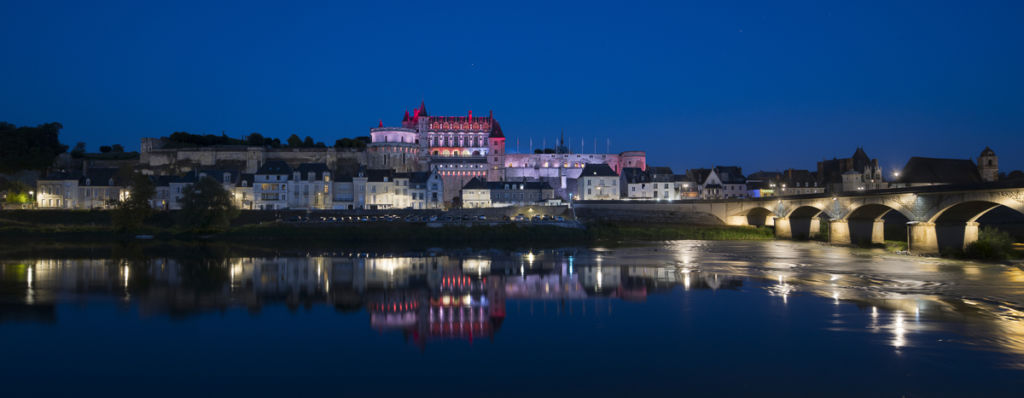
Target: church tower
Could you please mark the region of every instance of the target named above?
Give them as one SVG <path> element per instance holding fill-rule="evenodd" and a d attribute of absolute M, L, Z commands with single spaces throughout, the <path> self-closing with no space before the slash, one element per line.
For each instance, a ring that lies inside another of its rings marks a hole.
<path fill-rule="evenodd" d="M 981 152 L 977 162 L 978 170 L 984 182 L 993 182 L 998 180 L 998 159 L 993 150 L 987 147 Z"/>

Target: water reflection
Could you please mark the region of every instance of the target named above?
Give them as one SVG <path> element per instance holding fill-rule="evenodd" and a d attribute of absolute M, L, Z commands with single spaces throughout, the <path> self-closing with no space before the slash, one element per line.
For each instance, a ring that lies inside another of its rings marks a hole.
<path fill-rule="evenodd" d="M 794 297 L 819 297 L 833 306 L 829 329 L 837 333 L 862 332 L 877 334 L 897 353 L 915 345 L 916 336 L 930 332 L 956 333 L 973 346 L 1011 354 L 1017 367 L 1024 357 L 1024 272 L 1013 267 L 891 256 L 880 252 L 860 251 L 797 243 L 679 242 L 653 247 L 610 250 L 486 251 L 443 251 L 395 254 L 351 252 L 285 257 L 227 257 L 203 251 L 174 257 L 131 256 L 115 259 L 69 259 L 55 258 L 0 262 L 0 322 L 59 322 L 56 306 L 65 302 L 81 302 L 114 297 L 143 316 L 187 317 L 194 314 L 242 307 L 257 315 L 268 305 L 283 303 L 293 311 L 327 304 L 344 313 L 366 311 L 371 329 L 384 333 L 397 332 L 421 348 L 432 341 L 490 339 L 499 332 L 513 304 L 519 310 L 524 305 L 561 316 L 612 314 L 616 302 L 643 302 L 654 295 L 722 290 L 760 294 L 793 312 Z M 858 309 L 852 314 L 841 309 L 845 305 Z M 529 316 L 520 311 L 510 316 Z"/>

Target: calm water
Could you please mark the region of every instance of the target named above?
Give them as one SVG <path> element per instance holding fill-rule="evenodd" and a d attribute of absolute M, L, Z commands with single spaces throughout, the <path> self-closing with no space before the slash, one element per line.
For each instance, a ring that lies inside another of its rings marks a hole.
<path fill-rule="evenodd" d="M 46 258 L 0 260 L 0 386 L 3 396 L 54 395 L 181 396 L 186 395 L 370 395 L 485 396 L 534 394 L 572 396 L 692 395 L 879 396 L 1021 396 L 1024 392 L 1024 272 L 1015 267 L 896 256 L 883 253 L 792 242 L 684 242 L 637 248 L 528 251 L 449 251 L 398 253 L 313 253 L 299 257 L 222 257 L 185 249 L 171 257 L 130 256 L 119 259 Z"/>

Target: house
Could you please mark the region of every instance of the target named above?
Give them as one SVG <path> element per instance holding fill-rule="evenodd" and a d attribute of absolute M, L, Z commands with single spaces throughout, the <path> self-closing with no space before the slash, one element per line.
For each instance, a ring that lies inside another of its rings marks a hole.
<path fill-rule="evenodd" d="M 519 206 L 526 205 L 537 205 L 560 204 L 561 200 L 556 198 L 554 189 L 547 181 L 485 181 L 480 178 L 474 178 L 462 189 L 463 207 L 470 208 Z"/>
<path fill-rule="evenodd" d="M 583 169 L 577 181 L 578 196 L 579 200 L 619 200 L 621 196 L 620 189 L 620 177 L 606 164 L 587 164 Z"/>
<path fill-rule="evenodd" d="M 746 179 L 743 175 L 740 167 L 736 166 L 717 166 L 711 169 L 702 169 L 707 171 L 706 176 L 700 184 L 700 198 L 705 199 L 738 198 L 747 197 Z M 704 174 L 702 170 L 699 174 Z"/>
<path fill-rule="evenodd" d="M 120 169 L 110 168 L 93 168 L 78 176 L 64 173 L 60 173 L 38 179 L 36 187 L 36 203 L 38 208 L 49 209 L 101 209 L 110 208 L 112 203 L 126 199 L 129 192 L 127 179 Z"/>
<path fill-rule="evenodd" d="M 473 178 L 464 185 L 461 191 L 462 206 L 465 208 L 487 208 L 491 207 L 491 197 L 489 188 L 487 182 L 480 177 Z"/>
<path fill-rule="evenodd" d="M 621 196 L 630 199 L 653 199 L 653 188 L 648 175 L 645 171 L 639 168 L 623 168 L 620 177 L 620 185 L 622 188 Z"/>
<path fill-rule="evenodd" d="M 279 160 L 269 160 L 262 165 L 254 175 L 253 189 L 254 207 L 261 210 L 265 210 L 288 209 L 288 181 L 289 177 L 292 173 L 291 167 L 283 161 Z"/>
<path fill-rule="evenodd" d="M 675 176 L 670 168 L 666 167 L 655 167 L 651 166 L 644 170 L 637 168 L 623 168 L 621 176 L 622 196 L 629 199 L 654 200 L 675 200 L 679 198 L 679 192 L 675 184 Z"/>
<path fill-rule="evenodd" d="M 444 207 L 443 181 L 437 172 L 413 172 L 408 174 L 410 202 L 412 209 L 440 209 Z"/>
<path fill-rule="evenodd" d="M 673 176 L 673 186 L 675 190 L 677 198 L 681 200 L 698 198 L 698 185 L 686 174 L 678 174 Z"/>
<path fill-rule="evenodd" d="M 649 166 L 646 171 L 652 190 L 653 199 L 658 200 L 675 200 L 679 199 L 679 194 L 675 187 L 674 181 L 675 177 L 673 171 L 668 167 L 661 167 Z"/>

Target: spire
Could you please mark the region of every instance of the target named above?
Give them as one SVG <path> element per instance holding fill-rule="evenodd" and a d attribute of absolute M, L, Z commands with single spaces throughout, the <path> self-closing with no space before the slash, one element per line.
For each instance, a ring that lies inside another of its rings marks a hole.
<path fill-rule="evenodd" d="M 418 111 L 419 112 L 419 116 L 426 117 L 428 116 L 427 111 L 425 107 L 425 101 L 421 101 L 421 103 L 420 107 Z"/>
<path fill-rule="evenodd" d="M 489 113 L 489 119 L 493 120 L 493 110 L 490 110 Z"/>
<path fill-rule="evenodd" d="M 472 118 L 473 118 L 472 114 L 472 110 L 469 110 L 468 115 L 468 120 L 471 124 L 472 122 Z"/>
<path fill-rule="evenodd" d="M 559 143 L 560 146 L 564 146 L 564 141 L 565 143 L 564 136 L 564 129 L 562 129 Z"/>
<path fill-rule="evenodd" d="M 382 118 L 379 122 L 378 128 L 379 127 L 384 127 L 382 122 Z"/>
<path fill-rule="evenodd" d="M 406 110 L 403 118 L 403 122 L 408 122 L 410 120 L 410 116 L 408 110 Z"/>

